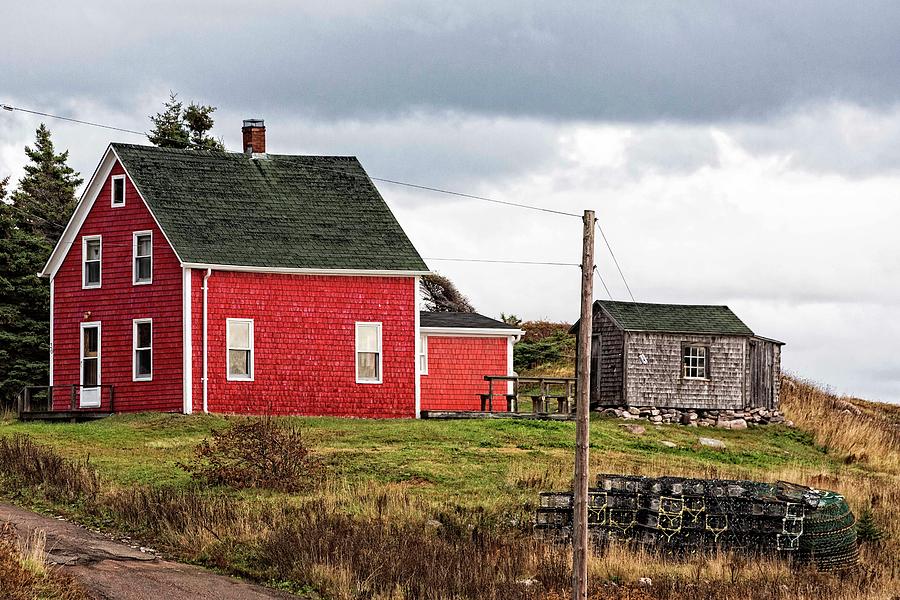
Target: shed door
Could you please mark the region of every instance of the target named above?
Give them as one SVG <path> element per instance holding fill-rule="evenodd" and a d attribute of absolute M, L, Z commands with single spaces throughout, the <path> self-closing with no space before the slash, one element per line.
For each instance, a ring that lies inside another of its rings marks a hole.
<path fill-rule="evenodd" d="M 750 408 L 759 407 L 769 409 L 774 409 L 774 347 L 772 343 L 759 340 L 750 340 Z"/>

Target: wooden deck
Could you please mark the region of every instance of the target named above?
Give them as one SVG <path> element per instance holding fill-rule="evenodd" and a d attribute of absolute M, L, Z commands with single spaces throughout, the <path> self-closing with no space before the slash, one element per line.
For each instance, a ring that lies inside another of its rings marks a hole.
<path fill-rule="evenodd" d="M 548 413 L 493 411 L 462 411 L 440 410 L 425 410 L 420 412 L 422 419 L 516 419 L 539 420 L 568 421 L 574 421 L 575 417 L 575 413 Z"/>
<path fill-rule="evenodd" d="M 102 411 L 81 410 L 72 411 L 68 410 L 46 411 L 33 411 L 20 413 L 18 417 L 20 421 L 50 421 L 73 422 L 96 420 L 107 417 L 112 415 L 113 413 Z"/>

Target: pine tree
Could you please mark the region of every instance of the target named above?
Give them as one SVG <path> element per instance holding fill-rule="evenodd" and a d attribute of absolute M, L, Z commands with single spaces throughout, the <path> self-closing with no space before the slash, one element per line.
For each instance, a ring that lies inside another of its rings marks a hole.
<path fill-rule="evenodd" d="M 12 201 L 17 210 L 20 226 L 43 237 L 51 247 L 55 244 L 62 232 L 77 203 L 75 192 L 78 186 L 83 182 L 78 173 L 67 165 L 69 151 L 56 154 L 50 130 L 42 123 L 36 130 L 36 140 L 33 148 L 26 146 L 25 153 L 32 163 L 25 165 L 25 175 L 20 179 L 17 190 L 12 194 Z"/>
<path fill-rule="evenodd" d="M 171 92 L 169 99 L 164 106 L 164 110 L 150 117 L 153 127 L 147 138 L 153 144 L 159 147 L 224 151 L 224 145 L 221 140 L 211 137 L 209 133 L 215 123 L 211 115 L 217 107 L 192 103 L 185 108 L 182 102 L 177 99 L 177 93 Z"/>
<path fill-rule="evenodd" d="M 884 530 L 878 523 L 871 508 L 867 507 L 863 511 L 859 519 L 856 524 L 857 534 L 857 538 L 860 543 L 877 543 L 883 540 L 887 536 Z"/>
<path fill-rule="evenodd" d="M 32 222 L 6 201 L 8 177 L 0 182 L 0 405 L 10 406 L 23 385 L 46 385 L 48 380 L 49 334 L 49 284 L 37 276 L 51 250 L 50 242 L 42 233 L 31 230 Z"/>

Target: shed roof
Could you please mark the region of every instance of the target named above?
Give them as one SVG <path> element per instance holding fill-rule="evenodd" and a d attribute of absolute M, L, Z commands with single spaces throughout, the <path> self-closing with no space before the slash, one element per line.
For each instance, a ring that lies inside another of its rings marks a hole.
<path fill-rule="evenodd" d="M 750 336 L 754 335 L 753 331 L 736 316 L 727 306 L 707 305 L 689 305 L 644 303 L 598 300 L 594 304 L 594 309 L 603 308 L 621 328 L 627 331 L 643 331 Z M 577 332 L 577 324 L 571 329 Z"/>
<path fill-rule="evenodd" d="M 114 143 L 113 149 L 183 262 L 191 263 L 256 267 L 428 272 L 427 267 L 357 159 L 351 156 L 302 156 L 269 154 L 254 158 L 242 153 L 186 150 Z"/>
<path fill-rule="evenodd" d="M 451 312 L 434 312 L 424 311 L 420 313 L 420 327 L 447 327 L 464 328 L 517 330 L 518 327 L 510 325 L 502 321 L 496 320 L 477 313 Z"/>

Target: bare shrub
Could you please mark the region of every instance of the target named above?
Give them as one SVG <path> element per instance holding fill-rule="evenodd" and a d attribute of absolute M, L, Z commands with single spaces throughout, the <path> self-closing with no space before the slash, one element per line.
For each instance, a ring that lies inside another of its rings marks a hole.
<path fill-rule="evenodd" d="M 84 461 L 75 461 L 67 460 L 50 448 L 37 444 L 27 435 L 17 434 L 10 437 L 0 437 L 0 475 L 6 478 L 14 487 L 27 486 L 40 488 L 49 499 L 73 501 L 80 498 L 85 499 L 94 499 L 101 488 L 98 473 L 90 463 L 89 459 Z"/>
<path fill-rule="evenodd" d="M 288 492 L 296 492 L 309 489 L 321 482 L 324 472 L 322 464 L 309 450 L 303 441 L 301 431 L 297 426 L 279 424 L 269 418 L 243 420 L 224 430 L 213 432 L 212 437 L 204 440 L 197 447 L 195 461 L 181 465 L 195 480 L 211 485 L 224 485 L 238 489 L 257 488 Z"/>

